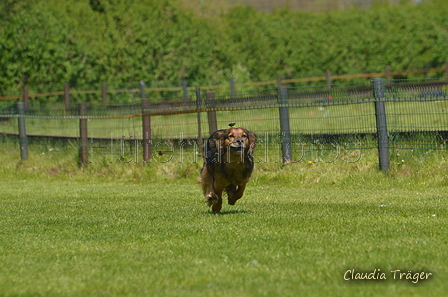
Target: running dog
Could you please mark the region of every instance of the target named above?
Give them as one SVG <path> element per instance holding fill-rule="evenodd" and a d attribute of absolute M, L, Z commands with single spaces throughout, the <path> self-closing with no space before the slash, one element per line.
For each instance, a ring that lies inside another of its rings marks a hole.
<path fill-rule="evenodd" d="M 233 128 L 234 123 L 232 123 L 230 128 L 216 131 L 210 136 L 204 148 L 204 165 L 201 171 L 201 181 L 206 204 L 211 207 L 213 212 L 219 212 L 222 207 L 222 192 L 226 190 L 229 205 L 234 205 L 238 199 L 242 197 L 247 184 L 253 171 L 254 166 L 253 153 L 256 144 L 257 138 L 256 134 L 243 128 Z"/>

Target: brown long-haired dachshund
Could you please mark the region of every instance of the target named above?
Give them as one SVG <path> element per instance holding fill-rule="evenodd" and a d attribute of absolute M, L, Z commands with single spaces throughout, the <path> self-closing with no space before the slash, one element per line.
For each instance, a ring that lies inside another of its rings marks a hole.
<path fill-rule="evenodd" d="M 234 205 L 238 199 L 242 197 L 247 184 L 254 168 L 253 153 L 257 139 L 256 134 L 243 128 L 232 128 L 215 131 L 208 140 L 204 148 L 204 164 L 201 174 L 201 181 L 206 203 L 211 206 L 213 212 L 219 212 L 222 207 L 222 192 L 226 190 L 229 205 Z"/>

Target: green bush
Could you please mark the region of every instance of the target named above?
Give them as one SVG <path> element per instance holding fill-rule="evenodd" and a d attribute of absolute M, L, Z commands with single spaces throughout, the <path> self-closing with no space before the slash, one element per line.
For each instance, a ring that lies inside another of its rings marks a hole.
<path fill-rule="evenodd" d="M 191 9 L 185 9 L 178 0 L 160 0 L 126 1 L 122 0 L 82 1 L 4 0 L 0 4 L 0 95 L 20 94 L 23 85 L 29 85 L 31 90 L 38 89 L 43 85 L 61 85 L 68 82 L 72 86 L 83 85 L 98 90 L 103 82 L 114 84 L 134 83 L 142 80 L 150 83 L 161 82 L 165 85 L 179 86 L 181 80 L 187 80 L 189 86 L 201 86 L 215 84 L 227 84 L 232 77 L 239 83 L 263 80 L 275 80 L 277 73 L 285 78 L 315 76 L 322 76 L 325 70 L 329 69 L 335 74 L 350 74 L 368 72 L 382 72 L 387 64 L 394 70 L 401 70 L 443 66 L 447 60 L 448 44 L 448 2 L 437 0 L 424 4 L 378 5 L 370 9 L 359 9 L 322 13 L 293 11 L 285 7 L 268 14 L 249 7 L 237 6 L 220 15 L 202 16 Z"/>

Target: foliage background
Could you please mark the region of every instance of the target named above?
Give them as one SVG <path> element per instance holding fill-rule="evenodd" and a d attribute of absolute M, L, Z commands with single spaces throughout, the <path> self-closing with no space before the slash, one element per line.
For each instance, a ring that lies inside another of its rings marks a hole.
<path fill-rule="evenodd" d="M 398 5 L 380 4 L 370 8 L 316 13 L 294 10 L 284 7 L 269 13 L 245 6 L 231 7 L 219 14 L 202 14 L 176 0 L 144 0 L 140 1 L 106 0 L 61 1 L 53 0 L 22 1 L 5 0 L 0 3 L 0 93 L 4 95 L 17 94 L 25 84 L 32 89 L 60 85 L 67 82 L 72 86 L 97 85 L 103 82 L 121 84 L 143 80 L 154 86 L 178 86 L 184 78 L 190 86 L 228 83 L 230 77 L 240 83 L 249 81 L 272 80 L 279 74 L 286 78 L 321 75 L 328 68 L 335 74 L 346 74 L 383 71 L 386 64 L 395 70 L 401 70 L 443 66 L 448 58 L 448 1 L 437 0 L 417 5 L 409 3 Z"/>

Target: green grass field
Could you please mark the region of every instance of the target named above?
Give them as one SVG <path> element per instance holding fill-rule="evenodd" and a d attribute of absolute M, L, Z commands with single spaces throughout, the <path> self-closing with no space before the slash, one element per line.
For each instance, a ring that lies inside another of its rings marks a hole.
<path fill-rule="evenodd" d="M 392 153 L 392 169 L 388 173 L 378 172 L 375 153 L 370 151 L 357 163 L 303 162 L 282 167 L 278 164 L 258 164 L 245 196 L 234 206 L 225 205 L 221 214 L 213 214 L 203 202 L 200 186 L 197 182 L 199 163 L 132 164 L 96 162 L 84 167 L 77 167 L 75 153 L 44 154 L 31 149 L 29 161 L 20 162 L 17 151 L 4 144 L 0 149 L 3 164 L 0 168 L 1 199 L 0 220 L 0 296 L 417 296 L 445 296 L 448 288 L 446 281 L 448 275 L 447 192 L 448 188 L 446 152 Z M 350 277 L 352 268 L 357 273 L 385 272 L 386 280 L 343 280 Z M 419 272 L 432 273 L 427 280 L 403 279 L 409 270 L 412 278 Z"/>

